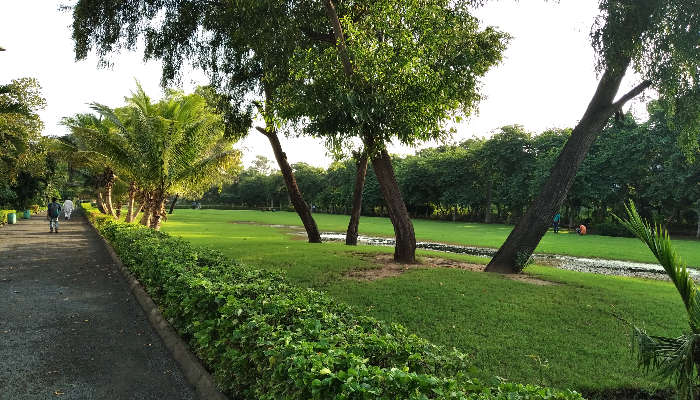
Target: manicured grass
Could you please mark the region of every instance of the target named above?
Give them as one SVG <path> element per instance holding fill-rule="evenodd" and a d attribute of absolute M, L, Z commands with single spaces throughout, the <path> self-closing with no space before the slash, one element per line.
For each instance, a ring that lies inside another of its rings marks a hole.
<path fill-rule="evenodd" d="M 536 251 L 542 253 L 562 254 L 576 256 L 646 262 L 656 262 L 650 252 L 635 238 L 626 238 L 591 235 L 581 236 L 564 230 L 558 234 L 548 231 Z M 496 248 L 500 247 L 512 229 L 511 225 L 488 224 L 419 220 L 413 220 L 417 240 Z M 197 210 L 201 213 L 214 213 L 214 215 L 226 215 L 226 221 L 247 221 L 265 224 L 275 224 L 297 226 L 303 226 L 296 213 L 284 212 Z M 360 235 L 394 236 L 393 228 L 388 218 L 372 217 L 362 217 L 359 226 Z M 325 231 L 346 232 L 349 217 L 344 215 L 313 214 L 320 230 Z M 700 240 L 675 240 L 675 244 L 683 258 L 691 266 L 700 267 Z"/>
<path fill-rule="evenodd" d="M 500 376 L 513 381 L 538 383 L 565 388 L 602 390 L 614 388 L 653 388 L 655 380 L 636 369 L 636 361 L 630 349 L 630 328 L 614 318 L 616 314 L 647 328 L 653 335 L 678 336 L 686 329 L 687 323 L 680 299 L 671 283 L 572 272 L 537 266 L 528 268 L 528 274 L 560 284 L 545 286 L 511 280 L 498 275 L 452 269 L 413 268 L 399 276 L 368 282 L 349 279 L 343 275 L 351 269 L 377 268 L 371 254 L 392 252 L 391 248 L 366 246 L 350 247 L 337 243 L 309 244 L 290 235 L 283 229 L 250 224 L 230 223 L 235 220 L 257 221 L 262 223 L 292 225 L 294 220 L 289 213 L 267 213 L 244 211 L 178 210 L 162 228 L 166 232 L 184 237 L 196 244 L 214 247 L 243 262 L 262 268 L 284 270 L 292 282 L 318 288 L 372 316 L 405 325 L 412 331 L 437 343 L 457 348 L 472 355 L 475 365 L 487 374 Z M 467 240 L 493 240 L 499 235 L 498 227 L 425 221 L 415 221 L 418 237 L 432 231 L 453 242 L 475 244 Z M 573 248 L 585 256 L 594 255 L 583 251 L 595 247 L 596 242 L 613 238 L 572 237 Z M 344 230 L 341 216 L 315 215 L 322 230 Z M 382 219 L 363 218 L 361 233 L 388 234 Z M 436 255 L 473 262 L 487 262 L 482 258 L 420 251 L 419 255 Z M 567 238 L 550 234 L 546 237 L 553 249 Z M 621 247 L 634 248 L 634 239 L 618 239 Z M 439 232 L 440 227 L 453 233 Z"/>

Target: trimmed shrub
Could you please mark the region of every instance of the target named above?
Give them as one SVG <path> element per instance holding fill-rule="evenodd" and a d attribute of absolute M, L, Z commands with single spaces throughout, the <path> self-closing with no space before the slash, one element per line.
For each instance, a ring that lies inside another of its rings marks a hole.
<path fill-rule="evenodd" d="M 623 226 L 617 223 L 601 223 L 595 225 L 594 233 L 599 235 L 617 237 L 633 237 L 633 235 Z"/>
<path fill-rule="evenodd" d="M 112 244 L 122 261 L 142 283 L 172 325 L 213 373 L 218 384 L 223 391 L 237 398 L 266 399 L 544 399 L 570 400 L 583 398 L 577 393 L 527 385 L 481 381 L 475 377 L 478 373 L 470 364 L 467 356 L 455 350 L 448 350 L 408 333 L 404 327 L 355 314 L 351 308 L 320 292 L 291 285 L 278 273 L 253 269 L 230 260 L 217 251 L 194 247 L 184 240 L 134 224 L 124 224 L 88 208 L 88 218 Z"/>

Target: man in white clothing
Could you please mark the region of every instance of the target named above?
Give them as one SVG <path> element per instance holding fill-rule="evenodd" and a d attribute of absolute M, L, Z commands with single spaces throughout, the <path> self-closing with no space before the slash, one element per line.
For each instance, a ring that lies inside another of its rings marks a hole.
<path fill-rule="evenodd" d="M 73 202 L 69 199 L 64 200 L 63 208 L 65 220 L 70 220 L 71 214 L 73 210 Z"/>

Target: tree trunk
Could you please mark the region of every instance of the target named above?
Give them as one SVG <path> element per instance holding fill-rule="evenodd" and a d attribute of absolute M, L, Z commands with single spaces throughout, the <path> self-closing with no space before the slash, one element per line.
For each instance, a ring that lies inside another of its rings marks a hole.
<path fill-rule="evenodd" d="M 131 223 L 135 217 L 134 213 L 134 204 L 136 192 L 136 187 L 135 182 L 131 181 L 129 187 L 128 198 L 128 202 L 127 213 L 125 218 L 125 222 Z"/>
<path fill-rule="evenodd" d="M 274 129 L 269 127 L 265 129 L 258 127 L 256 128 L 268 138 L 283 176 L 288 193 L 295 210 L 303 222 L 308 238 L 309 243 L 321 243 L 321 239 L 319 231 L 311 213 L 308 205 L 303 199 L 291 167 L 288 162 L 286 155 L 282 150 L 277 133 Z"/>
<path fill-rule="evenodd" d="M 104 199 L 102 192 L 98 190 L 97 193 L 97 197 L 98 197 L 97 202 L 98 210 L 104 214 L 107 214 L 107 209 L 105 204 Z"/>
<path fill-rule="evenodd" d="M 696 209 L 697 219 L 697 224 L 696 239 L 700 239 L 700 209 L 698 209 L 697 211 Z"/>
<path fill-rule="evenodd" d="M 580 121 L 575 128 L 552 169 L 538 196 L 531 205 L 487 266 L 485 271 L 503 273 L 519 273 L 537 246 L 549 227 L 555 213 L 559 210 L 574 179 L 577 171 L 591 145 L 613 113 L 627 101 L 642 92 L 650 83 L 646 81 L 636 87 L 616 102 L 613 102 L 629 63 L 628 61 L 613 67 L 608 67 L 601 78 L 596 91 Z"/>
<path fill-rule="evenodd" d="M 123 205 L 121 201 L 118 201 L 116 207 L 116 215 L 117 219 L 119 219 L 121 215 L 122 207 Z"/>
<path fill-rule="evenodd" d="M 352 207 L 349 224 L 347 229 L 346 238 L 346 245 L 357 245 L 358 229 L 362 208 L 362 200 L 368 162 L 367 153 L 363 152 L 356 161 L 356 178 L 353 196 Z"/>
<path fill-rule="evenodd" d="M 414 229 L 403 200 L 397 183 L 390 157 L 386 150 L 382 150 L 379 154 L 372 159 L 372 165 L 386 204 L 387 204 L 389 216 L 393 224 L 396 238 L 396 242 L 394 256 L 394 261 L 402 263 L 415 263 L 415 256 L 416 242 Z"/>
<path fill-rule="evenodd" d="M 115 211 L 113 207 L 112 198 L 112 190 L 114 185 L 115 177 L 114 173 L 110 168 L 105 171 L 106 178 L 105 183 L 105 203 L 107 212 L 114 217 L 116 217 Z"/>
<path fill-rule="evenodd" d="M 143 209 L 144 207 L 145 197 L 146 199 L 145 195 L 142 195 L 142 198 L 138 205 L 137 209 L 136 209 L 132 215 L 131 220 L 131 222 L 134 222 L 138 215 Z"/>
<path fill-rule="evenodd" d="M 139 224 L 149 227 L 150 225 L 152 205 L 152 197 L 151 193 L 144 193 L 143 199 L 140 207 L 142 208 L 143 214 Z"/>
<path fill-rule="evenodd" d="M 488 183 L 485 208 L 484 223 L 488 224 L 491 223 L 491 211 L 492 205 L 493 181 L 490 179 Z"/>
<path fill-rule="evenodd" d="M 166 197 L 165 193 L 161 190 L 156 190 L 153 194 L 151 199 L 150 206 L 150 220 L 149 224 L 150 228 L 156 230 L 160 230 L 162 217 L 164 210 L 165 203 Z"/>
<path fill-rule="evenodd" d="M 174 208 L 177 201 L 179 197 L 179 194 L 176 194 L 171 203 L 170 206 L 168 214 L 173 214 Z"/>

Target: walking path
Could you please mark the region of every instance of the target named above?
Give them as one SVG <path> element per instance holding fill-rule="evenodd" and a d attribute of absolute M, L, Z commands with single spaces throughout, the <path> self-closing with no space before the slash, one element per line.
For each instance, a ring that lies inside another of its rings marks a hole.
<path fill-rule="evenodd" d="M 49 233 L 48 222 L 41 216 L 33 216 L 31 220 L 18 219 L 18 224 L 0 228 L 0 399 L 111 399 L 196 399 L 194 391 L 186 382 L 181 371 L 148 321 L 110 257 L 100 239 L 81 216 L 65 223 L 61 218 L 59 234 Z"/>

